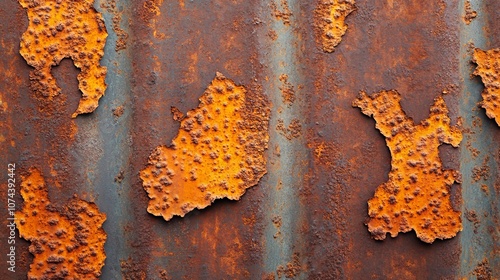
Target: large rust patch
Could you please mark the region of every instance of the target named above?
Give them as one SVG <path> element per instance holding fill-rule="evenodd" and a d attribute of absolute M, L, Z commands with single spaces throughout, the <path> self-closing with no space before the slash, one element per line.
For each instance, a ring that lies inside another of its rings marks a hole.
<path fill-rule="evenodd" d="M 318 0 L 318 4 L 316 9 L 314 18 L 316 35 L 317 39 L 325 52 L 333 52 L 335 48 L 341 41 L 343 36 L 346 32 L 348 27 L 345 23 L 345 20 L 348 15 L 355 10 L 355 0 L 332 0 L 328 1 L 322 0 Z"/>
<path fill-rule="evenodd" d="M 482 94 L 483 100 L 481 104 L 484 109 L 486 109 L 486 113 L 489 118 L 495 119 L 496 123 L 500 126 L 500 52 L 500 48 L 484 51 L 478 48 L 475 48 L 473 56 L 473 60 L 477 65 L 474 75 L 480 76 L 485 86 L 485 88 Z"/>
<path fill-rule="evenodd" d="M 210 205 L 215 199 L 226 198 L 237 200 L 245 193 L 246 189 L 255 185 L 266 172 L 266 161 L 263 153 L 267 147 L 269 138 L 268 131 L 270 109 L 264 96 L 256 92 L 247 92 L 243 86 L 239 86 L 218 72 L 215 78 L 200 98 L 199 107 L 186 113 L 186 117 L 181 117 L 178 111 L 175 118 L 181 120 L 179 133 L 172 141 L 171 146 L 161 146 L 155 149 L 150 156 L 147 167 L 140 174 L 144 187 L 150 198 L 148 212 L 154 215 L 161 216 L 168 221 L 175 215 L 182 216 L 195 208 L 202 209 Z"/>
<path fill-rule="evenodd" d="M 31 242 L 30 251 L 34 256 L 28 275 L 28 279 L 98 279 L 105 260 L 104 244 L 106 240 L 106 234 L 102 228 L 106 215 L 100 212 L 95 204 L 84 201 L 75 197 L 63 207 L 55 207 L 49 200 L 47 187 L 41 174 L 37 169 L 31 169 L 29 175 L 22 178 L 21 193 L 24 200 L 24 205 L 21 211 L 16 212 L 15 216 L 18 222 L 18 228 L 21 237 Z"/>
<path fill-rule="evenodd" d="M 378 240 L 386 239 L 386 233 L 390 233 L 392 237 L 396 237 L 399 232 L 407 232 L 413 229 L 421 240 L 431 244 L 435 239 L 445 239 L 454 237 L 462 228 L 460 213 L 452 208 L 450 196 L 450 190 L 453 183 L 459 180 L 459 173 L 454 170 L 443 170 L 438 148 L 443 142 L 457 147 L 463 138 L 459 128 L 450 125 L 446 104 L 441 96 L 436 98 L 430 110 L 430 116 L 417 125 L 406 115 L 400 104 L 400 94 L 395 91 L 383 91 L 370 96 L 363 92 L 359 98 L 353 102 L 353 106 L 360 108 L 365 115 L 372 116 L 376 122 L 376 127 L 384 136 L 392 158 L 392 166 L 389 176 L 389 180 L 378 187 L 373 198 L 368 201 L 369 215 L 368 228 L 374 238 Z"/>
<path fill-rule="evenodd" d="M 59 64 L 62 59 L 71 58 L 76 66 L 82 70 L 78 76 L 79 88 L 83 92 L 78 107 L 72 116 L 73 118 L 80 114 L 93 112 L 98 106 L 98 101 L 104 94 L 106 88 L 105 79 L 107 69 L 99 64 L 103 54 L 107 33 L 102 16 L 93 7 L 93 1 L 88 0 L 82 1 L 42 0 L 37 1 L 31 0 L 19 0 L 20 4 L 27 10 L 29 25 L 27 30 L 22 37 L 20 47 L 20 53 L 31 67 L 35 68 L 30 75 L 33 90 L 38 98 L 44 98 L 50 100 L 61 92 L 51 72 L 51 67 Z"/>

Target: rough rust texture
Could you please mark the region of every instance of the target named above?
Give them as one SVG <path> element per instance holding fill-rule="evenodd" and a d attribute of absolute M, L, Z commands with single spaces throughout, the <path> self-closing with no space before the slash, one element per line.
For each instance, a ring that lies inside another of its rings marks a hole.
<path fill-rule="evenodd" d="M 200 104 L 196 109 L 189 111 L 181 121 L 179 133 L 172 141 L 170 146 L 160 146 L 150 155 L 148 165 L 140 174 L 144 187 L 150 198 L 148 213 L 163 217 L 168 222 L 175 214 L 182 217 L 194 208 L 202 209 L 210 205 L 215 199 L 226 198 L 237 200 L 245 193 L 246 189 L 255 185 L 266 172 L 264 153 L 269 139 L 268 131 L 269 110 L 263 97 L 253 93 L 248 93 L 243 86 L 239 86 L 218 72 L 215 78 L 199 100 Z"/>
<path fill-rule="evenodd" d="M 20 53 L 31 67 L 35 68 L 30 75 L 33 90 L 37 98 L 50 100 L 61 92 L 51 71 L 52 66 L 58 65 L 63 58 L 71 58 L 76 66 L 82 70 L 78 76 L 79 85 L 82 95 L 78 107 L 72 116 L 73 118 L 80 114 L 93 112 L 98 106 L 99 99 L 103 96 L 106 89 L 105 78 L 107 69 L 99 64 L 103 54 L 107 33 L 102 16 L 94 9 L 92 0 L 71 1 L 53 0 L 43 0 L 39 1 L 29 0 L 19 0 L 20 4 L 27 10 L 29 21 L 28 29 L 22 36 L 20 47 Z"/>
<path fill-rule="evenodd" d="M 431 244 L 436 239 L 446 239 L 454 237 L 462 228 L 460 213 L 452 208 L 450 196 L 451 185 L 458 180 L 458 172 L 451 170 L 443 170 L 438 148 L 443 142 L 457 147 L 463 138 L 459 129 L 450 125 L 446 104 L 441 96 L 436 98 L 430 110 L 430 116 L 417 125 L 406 114 L 402 109 L 400 102 L 401 97 L 397 91 L 382 91 L 371 96 L 363 92 L 359 98 L 353 102 L 353 106 L 359 107 L 365 115 L 371 116 L 375 119 L 377 128 L 383 135 L 390 150 L 392 158 L 392 167 L 387 182 L 378 187 L 373 198 L 368 203 L 370 220 L 367 224 L 370 232 L 375 239 L 382 240 L 386 238 L 386 233 L 390 233 L 392 237 L 396 237 L 399 232 L 407 232 L 413 229 L 421 240 Z"/>
<path fill-rule="evenodd" d="M 495 119 L 497 125 L 500 125 L 500 102 L 499 98 L 500 94 L 500 68 L 499 64 L 500 58 L 500 48 L 484 51 L 478 48 L 475 48 L 473 56 L 473 60 L 477 65 L 474 75 L 480 76 L 485 86 L 484 90 L 482 93 L 483 101 L 481 102 L 481 106 L 486 109 L 486 113 L 489 118 Z"/>
<path fill-rule="evenodd" d="M 288 81 L 288 76 L 287 74 L 284 74 L 280 75 L 279 80 L 282 84 L 279 88 L 282 94 L 282 98 L 283 102 L 289 106 L 290 106 L 294 103 L 295 99 L 295 93 L 294 86 L 289 82 Z"/>
<path fill-rule="evenodd" d="M 473 19 L 477 17 L 477 13 L 474 9 L 473 11 L 470 1 L 466 1 L 465 4 L 465 13 L 464 20 L 468 26 L 472 21 Z"/>
<path fill-rule="evenodd" d="M 287 0 L 281 0 L 281 4 L 282 10 L 281 12 L 274 0 L 271 4 L 272 15 L 279 20 L 282 20 L 284 25 L 290 25 L 290 19 L 293 14 L 290 9 Z"/>
<path fill-rule="evenodd" d="M 333 52 L 335 48 L 341 41 L 343 36 L 346 32 L 348 27 L 345 23 L 345 20 L 348 15 L 355 10 L 355 0 L 318 0 L 319 2 L 315 11 L 315 15 L 314 19 L 317 39 L 325 52 Z"/>
<path fill-rule="evenodd" d="M 24 200 L 24 206 L 21 211 L 15 213 L 15 217 L 19 221 L 18 228 L 21 237 L 31 242 L 30 251 L 34 256 L 28 275 L 28 279 L 98 279 L 105 260 L 104 244 L 106 240 L 106 234 L 102 228 L 106 215 L 100 212 L 95 204 L 84 201 L 75 197 L 64 207 L 56 207 L 49 200 L 47 187 L 41 173 L 35 169 L 31 169 L 29 175 L 22 178 L 21 189 L 21 194 Z"/>

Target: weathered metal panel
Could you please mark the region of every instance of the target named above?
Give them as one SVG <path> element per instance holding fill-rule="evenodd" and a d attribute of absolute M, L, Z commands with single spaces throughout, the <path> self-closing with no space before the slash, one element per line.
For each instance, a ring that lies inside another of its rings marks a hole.
<path fill-rule="evenodd" d="M 36 166 L 48 184 L 50 203 L 62 208 L 74 195 L 96 204 L 106 218 L 103 227 L 107 234 L 105 247 L 106 257 L 101 279 L 492 279 L 500 278 L 500 204 L 499 195 L 500 129 L 478 105 L 483 87 L 480 77 L 475 77 L 471 43 L 484 50 L 500 47 L 498 1 L 470 1 L 471 9 L 478 12 L 468 25 L 465 20 L 466 0 L 416 1 L 380 1 L 356 0 L 354 11 L 346 17 L 347 31 L 332 53 L 323 51 L 319 4 L 328 5 L 327 1 L 241 1 L 96 0 L 94 6 L 103 16 L 108 34 L 101 64 L 107 67 L 106 91 L 94 113 L 71 118 L 81 98 L 77 78 L 79 71 L 68 58 L 52 70 L 61 91 L 50 103 L 41 101 L 30 86 L 30 68 L 20 53 L 20 41 L 29 24 L 26 12 L 16 0 L 0 1 L 1 74 L 4 78 L 0 85 L 0 140 L 3 171 L 1 178 L 2 194 L 7 193 L 7 163 L 16 163 L 16 210 L 21 210 L 23 202 L 19 193 L 21 176 Z M 265 153 L 267 173 L 237 201 L 217 199 L 209 207 L 166 221 L 147 212 L 149 199 L 139 175 L 153 150 L 160 145 L 168 145 L 178 133 L 180 124 L 172 117 L 171 106 L 184 113 L 198 107 L 200 98 L 218 71 L 248 91 L 265 95 L 270 111 L 268 148 Z M 443 93 L 452 125 L 460 124 L 463 136 L 459 149 L 443 144 L 439 149 L 444 169 L 460 170 L 462 182 L 451 187 L 451 203 L 461 214 L 462 230 L 456 237 L 428 244 L 419 240 L 413 231 L 380 241 L 372 239 L 365 224 L 368 220 L 368 200 L 373 197 L 378 186 L 389 180 L 391 154 L 374 121 L 352 105 L 361 90 L 371 95 L 384 90 L 396 90 L 401 94 L 403 111 L 417 124 L 428 117 L 433 100 Z M 7 271 L 9 230 L 1 230 L 2 279 L 26 279 L 33 258 L 28 249 L 29 243 L 16 236 L 16 273 Z M 7 228 L 7 197 L 2 195 L 2 223 Z"/>

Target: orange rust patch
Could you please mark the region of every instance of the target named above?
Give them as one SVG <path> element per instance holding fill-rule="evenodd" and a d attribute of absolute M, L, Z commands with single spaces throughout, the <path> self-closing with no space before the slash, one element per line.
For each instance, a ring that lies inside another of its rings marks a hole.
<path fill-rule="evenodd" d="M 465 13 L 464 20 L 468 26 L 472 21 L 473 19 L 477 17 L 477 13 L 474 9 L 473 11 L 471 4 L 469 0 L 467 0 L 465 3 Z"/>
<path fill-rule="evenodd" d="M 484 109 L 486 109 L 486 113 L 489 118 L 495 119 L 496 123 L 500 126 L 500 99 L 499 101 L 500 93 L 500 48 L 484 51 L 478 48 L 474 48 L 473 61 L 477 66 L 474 75 L 480 76 L 485 86 L 485 88 L 482 94 L 483 100 L 481 104 Z"/>
<path fill-rule="evenodd" d="M 74 118 L 80 114 L 93 112 L 98 106 L 98 101 L 104 94 L 106 87 L 105 81 L 106 67 L 100 66 L 100 61 L 104 53 L 104 49 L 107 33 L 102 16 L 93 7 L 93 0 L 81 1 L 45 0 L 36 1 L 28 0 L 18 0 L 23 8 L 27 9 L 29 24 L 27 31 L 23 34 L 20 45 L 20 53 L 31 67 L 35 68 L 30 75 L 33 90 L 38 98 L 51 99 L 59 94 L 61 90 L 58 86 L 54 77 L 51 72 L 51 67 L 59 64 L 62 59 L 71 57 L 75 66 L 81 69 L 81 73 L 78 75 L 79 85 L 82 95 L 78 107 L 72 116 Z"/>
<path fill-rule="evenodd" d="M 316 9 L 314 18 L 316 35 L 318 43 L 322 46 L 323 51 L 332 53 L 335 48 L 341 41 L 343 36 L 346 32 L 348 27 L 345 23 L 345 20 L 348 15 L 356 9 L 354 0 L 332 0 L 330 1 L 318 0 L 318 4 Z"/>
<path fill-rule="evenodd" d="M 175 215 L 182 216 L 196 208 L 202 209 L 210 205 L 215 199 L 226 198 L 237 200 L 245 193 L 246 189 L 256 185 L 261 177 L 266 173 L 264 151 L 267 147 L 269 138 L 268 127 L 270 110 L 264 96 L 256 92 L 247 92 L 243 86 L 239 86 L 218 72 L 215 78 L 201 97 L 199 107 L 189 111 L 181 121 L 179 133 L 172 141 L 170 146 L 159 146 L 150 155 L 147 167 L 140 174 L 144 187 L 150 198 L 148 212 L 157 216 L 161 216 L 168 221 Z"/>
<path fill-rule="evenodd" d="M 440 96 L 436 98 L 430 110 L 430 116 L 417 125 L 405 113 L 400 104 L 400 94 L 396 91 L 383 91 L 371 96 L 363 92 L 360 97 L 353 102 L 353 106 L 360 108 L 365 115 L 372 116 L 376 122 L 376 127 L 386 138 L 386 143 L 390 150 L 392 159 L 392 166 L 389 176 L 389 180 L 378 187 L 373 198 L 368 201 L 369 215 L 368 229 L 376 240 L 382 240 L 386 238 L 386 233 L 390 233 L 392 237 L 396 237 L 399 232 L 407 232 L 413 229 L 421 240 L 431 244 L 436 238 L 445 239 L 454 237 L 462 228 L 460 213 L 451 207 L 450 190 L 453 183 L 459 181 L 459 173 L 454 170 L 443 170 L 438 148 L 443 142 L 457 147 L 463 138 L 459 129 L 450 125 L 447 108 L 444 99 Z"/>
<path fill-rule="evenodd" d="M 31 169 L 28 176 L 22 177 L 21 194 L 24 200 L 24 205 L 21 211 L 15 213 L 15 218 L 19 221 L 18 228 L 21 237 L 31 242 L 29 249 L 34 256 L 28 275 L 28 279 L 98 279 L 105 260 L 104 244 L 106 240 L 106 234 L 102 228 L 106 215 L 100 212 L 95 204 L 84 201 L 75 197 L 64 207 L 58 208 L 51 204 L 49 200 L 47 187 L 41 174 L 37 169 Z"/>

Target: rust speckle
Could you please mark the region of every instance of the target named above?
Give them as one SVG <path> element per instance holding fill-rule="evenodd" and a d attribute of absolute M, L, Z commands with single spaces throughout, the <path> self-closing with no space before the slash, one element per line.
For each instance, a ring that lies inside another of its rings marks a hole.
<path fill-rule="evenodd" d="M 284 74 L 280 74 L 279 81 L 283 84 L 279 88 L 282 94 L 282 98 L 283 102 L 289 106 L 291 106 L 295 100 L 295 93 L 294 86 L 290 83 L 288 81 L 288 75 Z"/>
<path fill-rule="evenodd" d="M 28 279 L 98 279 L 105 260 L 104 244 L 106 240 L 106 234 L 102 228 L 106 215 L 100 212 L 95 204 L 84 201 L 75 197 L 63 207 L 59 208 L 53 205 L 49 200 L 47 187 L 41 174 L 37 169 L 31 169 L 29 175 L 22 178 L 21 193 L 24 200 L 24 206 L 21 211 L 15 213 L 19 231 L 21 237 L 31 242 L 30 251 L 34 256 L 28 275 Z"/>
<path fill-rule="evenodd" d="M 292 260 L 284 266 L 280 265 L 277 270 L 276 273 L 278 277 L 278 279 L 283 279 L 284 276 L 287 279 L 293 279 L 297 277 L 301 272 L 304 268 L 302 264 L 300 262 L 300 254 L 296 253 L 292 255 Z"/>
<path fill-rule="evenodd" d="M 279 9 L 274 1 L 271 2 L 271 5 L 272 15 L 279 20 L 282 20 L 284 25 L 290 25 L 290 18 L 293 14 L 290 9 L 287 0 L 281 0 L 281 4 L 282 10 Z"/>
<path fill-rule="evenodd" d="M 341 41 L 343 36 L 346 32 L 348 27 L 345 23 L 345 20 L 348 15 L 356 9 L 354 0 L 318 0 L 318 4 L 316 9 L 314 19 L 317 40 L 322 47 L 323 51 L 332 53 L 335 48 Z"/>
<path fill-rule="evenodd" d="M 481 104 L 484 109 L 486 109 L 486 113 L 489 118 L 495 119 L 496 123 L 500 126 L 500 102 L 499 98 L 500 94 L 500 68 L 499 64 L 500 58 L 500 48 L 484 51 L 475 47 L 473 55 L 473 62 L 477 64 L 474 74 L 480 76 L 485 86 L 485 88 L 482 94 L 483 100 Z"/>
<path fill-rule="evenodd" d="M 443 170 L 438 148 L 443 142 L 457 147 L 463 138 L 459 129 L 450 125 L 447 108 L 444 99 L 440 96 L 436 98 L 430 110 L 430 116 L 417 125 L 406 114 L 400 106 L 400 94 L 395 91 L 383 91 L 371 96 L 363 92 L 360 97 L 353 102 L 353 106 L 360 108 L 365 115 L 371 116 L 375 119 L 377 128 L 386 138 L 386 143 L 390 150 L 392 159 L 392 166 L 389 176 L 389 180 L 378 187 L 373 198 L 368 201 L 369 213 L 368 229 L 376 240 L 382 240 L 386 238 L 386 233 L 390 233 L 392 237 L 396 237 L 399 232 L 407 232 L 413 229 L 421 240 L 431 244 L 436 238 L 445 239 L 454 237 L 462 228 L 460 213 L 451 207 L 450 190 L 453 183 L 459 181 L 458 171 L 452 170 Z"/>
<path fill-rule="evenodd" d="M 116 5 L 116 0 L 112 0 L 107 3 L 102 3 L 101 7 L 106 9 L 109 13 L 113 14 L 112 23 L 113 30 L 117 36 L 117 39 L 115 47 L 115 51 L 117 52 L 126 49 L 127 45 L 127 41 L 129 36 L 127 32 L 120 27 L 120 23 L 122 19 L 121 14 L 118 10 L 117 6 Z"/>
<path fill-rule="evenodd" d="M 485 259 L 477 265 L 473 272 L 473 276 L 474 274 L 478 280 L 489 280 L 493 279 L 492 273 L 492 269 L 490 268 L 489 263 L 487 259 Z"/>
<path fill-rule="evenodd" d="M 477 13 L 474 9 L 473 11 L 471 4 L 469 0 L 467 0 L 465 3 L 465 13 L 464 20 L 468 26 L 472 21 L 473 19 L 477 17 Z"/>
<path fill-rule="evenodd" d="M 54 77 L 51 72 L 52 66 L 58 65 L 63 58 L 71 58 L 75 66 L 81 69 L 81 73 L 78 75 L 79 85 L 82 95 L 78 107 L 72 116 L 73 118 L 80 114 L 93 112 L 98 106 L 98 100 L 103 96 L 106 89 L 105 78 L 107 69 L 99 64 L 103 55 L 104 47 L 106 41 L 107 33 L 102 16 L 93 7 L 93 1 L 77 1 L 43 0 L 38 1 L 18 0 L 23 8 L 27 9 L 29 24 L 27 31 L 23 34 L 20 45 L 20 53 L 31 67 L 35 68 L 30 75 L 33 90 L 38 98 L 51 99 L 59 94 L 61 90 L 58 86 Z"/>
<path fill-rule="evenodd" d="M 286 127 L 284 122 L 282 119 L 278 119 L 278 124 L 277 122 L 276 130 L 282 135 L 289 140 L 300 137 L 302 128 L 300 121 L 297 119 L 293 119 L 291 122 L 288 127 Z"/>
<path fill-rule="evenodd" d="M 245 193 L 246 189 L 255 185 L 266 172 L 264 152 L 267 148 L 269 138 L 268 125 L 270 112 L 267 102 L 260 93 L 246 91 L 243 86 L 239 86 L 218 72 L 215 78 L 200 98 L 200 103 L 197 109 L 189 111 L 181 121 L 179 133 L 172 141 L 170 146 L 159 146 L 150 155 L 148 165 L 140 174 L 144 187 L 150 198 L 148 212 L 154 215 L 161 216 L 168 221 L 175 215 L 182 216 L 196 208 L 202 209 L 210 205 L 215 199 L 226 198 L 237 200 Z"/>

